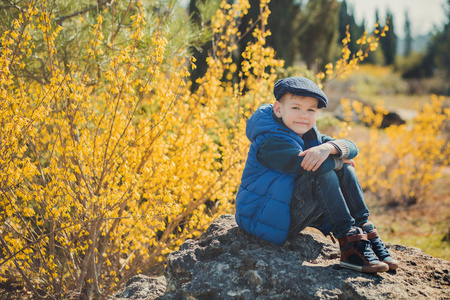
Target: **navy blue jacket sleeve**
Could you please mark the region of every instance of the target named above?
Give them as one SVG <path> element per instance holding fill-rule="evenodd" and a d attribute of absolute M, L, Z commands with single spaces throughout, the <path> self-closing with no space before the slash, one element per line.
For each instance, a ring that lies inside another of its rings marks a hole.
<path fill-rule="evenodd" d="M 272 137 L 263 142 L 258 151 L 257 156 L 258 161 L 266 167 L 279 170 L 283 172 L 295 174 L 307 174 L 318 175 L 333 170 L 336 166 L 333 157 L 329 156 L 316 171 L 306 171 L 301 166 L 303 159 L 299 154 L 301 150 L 292 144 L 279 138 Z"/>

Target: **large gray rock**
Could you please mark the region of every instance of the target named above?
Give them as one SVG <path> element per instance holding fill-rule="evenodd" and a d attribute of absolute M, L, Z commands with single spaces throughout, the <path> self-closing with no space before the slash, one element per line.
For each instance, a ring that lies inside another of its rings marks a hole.
<path fill-rule="evenodd" d="M 141 275 L 114 298 L 171 300 L 180 299 L 353 299 L 450 299 L 450 261 L 433 258 L 417 248 L 387 244 L 393 256 L 401 262 L 399 270 L 371 275 L 339 268 L 339 250 L 337 245 L 321 235 L 305 232 L 289 242 L 283 247 L 276 246 L 249 235 L 237 227 L 233 215 L 223 215 L 214 222 L 198 241 L 188 240 L 176 251 L 169 255 L 165 272 L 166 283 L 163 278 L 144 280 Z M 141 282 L 143 286 L 137 289 L 136 282 Z M 154 286 L 159 280 L 160 286 Z"/>

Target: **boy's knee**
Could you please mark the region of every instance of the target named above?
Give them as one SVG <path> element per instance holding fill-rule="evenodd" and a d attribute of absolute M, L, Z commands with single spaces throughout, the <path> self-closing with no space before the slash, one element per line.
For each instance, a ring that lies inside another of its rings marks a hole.
<path fill-rule="evenodd" d="M 350 182 L 358 181 L 358 179 L 355 168 L 352 166 L 348 164 L 344 164 L 344 165 L 341 169 L 336 171 L 336 173 L 339 179 L 349 183 Z"/>
<path fill-rule="evenodd" d="M 346 170 L 350 170 L 354 171 L 356 169 L 350 164 L 345 163 L 345 165 L 344 163 L 342 169 Z"/>
<path fill-rule="evenodd" d="M 319 175 L 318 175 L 316 180 L 320 182 L 327 182 L 334 181 L 338 181 L 338 177 L 336 173 L 337 172 L 331 171 L 323 173 Z"/>
<path fill-rule="evenodd" d="M 354 167 L 349 164 L 344 164 L 341 170 L 344 174 L 345 175 L 349 176 L 356 177 L 356 172 Z"/>

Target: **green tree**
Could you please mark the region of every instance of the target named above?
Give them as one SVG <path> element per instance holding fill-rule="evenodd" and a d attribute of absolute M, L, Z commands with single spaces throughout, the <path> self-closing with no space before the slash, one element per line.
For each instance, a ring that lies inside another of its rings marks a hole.
<path fill-rule="evenodd" d="M 390 65 L 394 64 L 396 55 L 397 37 L 395 33 L 394 22 L 394 17 L 392 13 L 388 10 L 386 16 L 386 24 L 389 28 L 389 31 L 386 32 L 386 37 L 385 37 L 380 40 L 381 46 L 385 59 L 385 63 L 386 65 Z"/>
<path fill-rule="evenodd" d="M 195 68 L 191 68 L 190 75 L 192 84 L 191 87 L 191 91 L 194 92 L 198 89 L 197 79 L 205 75 L 208 67 L 206 60 L 212 48 L 212 37 L 210 28 L 211 18 L 220 5 L 218 0 L 211 1 L 201 0 L 190 0 L 188 8 L 188 11 L 190 18 L 191 25 L 198 30 L 199 35 L 196 43 L 193 43 L 191 48 L 192 54 L 195 60 Z"/>
<path fill-rule="evenodd" d="M 440 70 L 448 77 L 450 77 L 450 50 L 449 52 L 450 46 L 450 0 L 447 0 L 447 7 L 445 8 L 447 17 L 447 22 L 444 26 L 442 31 L 438 32 L 433 38 L 432 44 L 434 44 L 435 50 L 434 64 L 438 70 Z"/>
<path fill-rule="evenodd" d="M 290 66 L 296 63 L 299 59 L 304 61 L 308 67 L 312 67 L 317 63 L 319 68 L 323 67 L 333 54 L 338 34 L 337 29 L 338 22 L 339 4 L 338 0 L 322 0 L 310 1 L 305 4 L 303 1 L 289 0 L 281 0 L 279 1 L 270 1 L 269 6 L 271 13 L 265 28 L 270 30 L 272 34 L 268 37 L 267 42 L 276 52 L 278 58 L 285 60 L 285 66 Z M 250 8 L 247 15 L 245 15 L 239 28 L 241 34 L 241 38 L 238 42 L 240 52 L 244 51 L 246 46 L 253 38 L 251 34 L 253 28 L 243 24 L 255 24 L 258 22 L 260 0 L 249 0 Z M 236 57 L 240 60 L 243 58 Z"/>
<path fill-rule="evenodd" d="M 299 41 L 299 48 L 302 58 L 309 69 L 316 69 L 315 65 L 321 70 L 331 58 L 338 34 L 337 30 L 339 18 L 339 3 L 335 0 L 317 0 L 315 1 L 309 1 L 303 14 L 300 16 L 297 37 Z"/>
<path fill-rule="evenodd" d="M 358 25 L 355 20 L 353 12 L 353 8 L 348 6 L 345 0 L 341 4 L 339 12 L 338 28 L 339 34 L 339 42 L 343 40 L 346 36 L 347 25 L 349 28 L 349 32 L 351 37 L 355 37 L 360 36 L 364 33 L 364 25 Z M 359 49 L 359 45 L 356 42 L 356 38 L 351 38 L 349 45 L 349 49 L 352 53 L 356 53 Z"/>
<path fill-rule="evenodd" d="M 450 55 L 448 49 L 450 49 L 450 0 L 447 0 L 447 7 L 445 7 L 447 17 L 447 21 L 442 30 L 434 34 L 420 63 L 405 71 L 402 76 L 405 78 L 420 78 L 433 76 L 438 71 L 448 78 L 450 77 Z M 448 95 L 450 91 L 446 91 Z"/>
<path fill-rule="evenodd" d="M 408 57 L 412 50 L 412 45 L 411 26 L 408 10 L 406 10 L 405 13 L 405 22 L 404 26 L 405 38 L 405 48 L 404 55 Z"/>
<path fill-rule="evenodd" d="M 267 42 L 271 46 L 276 50 L 277 56 L 285 61 L 285 66 L 291 66 L 300 57 L 299 48 L 299 40 L 295 37 L 299 30 L 299 26 L 298 22 L 299 16 L 303 13 L 301 9 L 301 1 L 285 0 L 279 0 L 269 2 L 269 8 L 271 11 L 268 21 L 267 28 L 271 31 L 272 35 L 268 37 Z"/>

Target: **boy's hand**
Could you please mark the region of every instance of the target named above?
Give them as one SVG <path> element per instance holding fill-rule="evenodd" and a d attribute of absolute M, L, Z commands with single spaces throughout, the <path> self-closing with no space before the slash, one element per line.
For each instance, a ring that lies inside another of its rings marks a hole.
<path fill-rule="evenodd" d="M 352 160 L 354 159 L 343 159 L 343 163 L 345 164 L 349 164 L 355 168 L 356 168 L 356 165 L 354 161 Z"/>
<path fill-rule="evenodd" d="M 332 152 L 336 150 L 334 146 L 325 142 L 324 144 L 310 148 L 300 153 L 299 156 L 303 156 L 304 158 L 301 165 L 304 170 L 309 171 L 316 171 Z"/>

